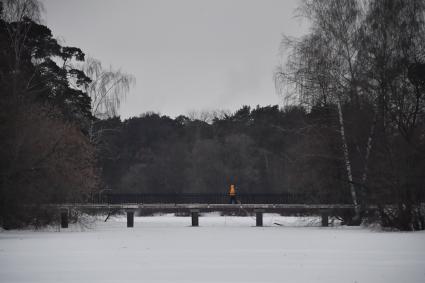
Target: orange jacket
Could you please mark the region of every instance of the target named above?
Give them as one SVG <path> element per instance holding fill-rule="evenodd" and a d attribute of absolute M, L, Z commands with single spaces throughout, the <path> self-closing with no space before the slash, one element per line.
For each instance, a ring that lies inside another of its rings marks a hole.
<path fill-rule="evenodd" d="M 236 196 L 235 186 L 233 185 L 234 184 L 230 185 L 229 195 L 232 196 Z"/>

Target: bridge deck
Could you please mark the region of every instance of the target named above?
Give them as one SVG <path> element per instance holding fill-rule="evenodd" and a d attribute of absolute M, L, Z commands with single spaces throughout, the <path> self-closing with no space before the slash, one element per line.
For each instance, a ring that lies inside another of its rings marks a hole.
<path fill-rule="evenodd" d="M 260 209 L 267 210 L 290 209 L 331 209 L 354 209 L 354 205 L 348 204 L 202 204 L 190 203 L 186 204 L 164 203 L 151 203 L 147 204 L 141 203 L 134 203 L 112 204 L 102 203 L 98 204 L 78 203 L 67 203 L 63 204 L 58 204 L 59 207 L 64 208 L 94 209 L 153 209 L 157 210 L 164 209 L 170 210 L 174 209 L 179 210 L 190 210 L 194 209 L 205 210 L 231 210 L 244 209 L 251 210 Z"/>

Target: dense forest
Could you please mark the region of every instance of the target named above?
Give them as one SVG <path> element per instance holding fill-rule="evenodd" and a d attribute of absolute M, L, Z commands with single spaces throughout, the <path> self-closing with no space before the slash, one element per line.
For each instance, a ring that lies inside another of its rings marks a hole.
<path fill-rule="evenodd" d="M 118 115 L 119 104 L 134 82 L 133 76 L 122 72 L 103 68 L 99 61 L 88 57 L 77 47 L 62 46 L 53 36 L 49 28 L 40 23 L 37 1 L 0 1 L 0 161 L 0 225 L 6 229 L 30 225 L 43 225 L 55 220 L 43 204 L 66 202 L 86 202 L 106 191 L 130 193 L 225 193 L 230 183 L 236 184 L 239 193 L 302 193 L 305 202 L 351 203 L 355 205 L 353 223 L 359 223 L 367 217 L 384 225 L 404 230 L 425 229 L 424 216 L 419 204 L 425 201 L 425 19 L 425 4 L 420 0 L 405 1 L 373 0 L 364 4 L 354 1 L 302 1 L 299 12 L 312 23 L 311 31 L 302 38 L 284 38 L 282 45 L 289 55 L 285 63 L 275 71 L 276 86 L 287 102 L 287 106 L 243 107 L 233 113 L 223 111 L 190 117 L 183 115 L 173 118 L 150 112 L 123 121 Z M 363 209 L 370 204 L 379 206 L 378 214 L 370 215 Z"/>
<path fill-rule="evenodd" d="M 100 146 L 99 160 L 105 187 L 116 192 L 151 193 L 226 193 L 230 183 L 236 183 L 239 193 L 266 193 L 309 192 L 310 199 L 349 199 L 349 191 L 343 175 L 343 162 L 338 151 L 339 143 L 337 133 L 330 128 L 338 115 L 331 109 L 315 109 L 308 113 L 301 107 L 288 107 L 280 110 L 278 106 L 259 107 L 252 109 L 246 105 L 233 114 L 223 113 L 219 115 L 203 115 L 203 120 L 181 116 L 174 119 L 154 113 L 147 113 L 139 117 L 121 121 L 117 118 L 105 120 L 98 124 L 100 128 L 105 130 Z M 316 130 L 326 137 L 326 143 L 322 143 L 309 129 L 321 120 L 328 120 L 329 128 L 324 126 Z M 309 157 L 307 164 L 302 163 Z"/>

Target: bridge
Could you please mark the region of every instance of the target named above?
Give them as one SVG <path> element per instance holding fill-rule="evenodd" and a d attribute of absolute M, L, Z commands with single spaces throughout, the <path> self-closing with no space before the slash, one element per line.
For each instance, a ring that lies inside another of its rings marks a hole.
<path fill-rule="evenodd" d="M 199 213 L 216 211 L 237 214 L 255 214 L 256 220 L 256 226 L 263 226 L 263 213 L 295 214 L 299 213 L 306 214 L 321 215 L 322 219 L 322 226 L 328 226 L 329 220 L 329 216 L 341 214 L 343 212 L 349 212 L 354 210 L 354 205 L 345 200 L 327 199 L 328 203 L 323 200 L 319 202 L 305 195 L 299 194 L 266 194 L 254 193 L 237 195 L 238 203 L 234 204 L 229 204 L 229 196 L 226 194 L 179 194 L 175 193 L 171 194 L 133 194 L 109 193 L 97 198 L 93 198 L 91 202 L 85 203 L 66 203 L 55 205 L 61 209 L 61 225 L 64 229 L 68 227 L 68 215 L 70 209 L 89 210 L 117 211 L 121 210 L 127 212 L 127 227 L 134 227 L 134 215 L 136 211 L 144 213 L 163 212 L 175 212 L 184 213 L 191 216 L 192 226 L 199 226 Z"/>
<path fill-rule="evenodd" d="M 109 192 L 94 199 L 95 202 L 114 204 L 129 203 L 142 203 L 146 204 L 159 203 L 166 203 L 183 204 L 187 203 L 220 204 L 228 204 L 230 200 L 228 194 L 224 193 L 111 193 Z M 323 204 L 328 203 L 347 204 L 351 204 L 351 200 L 349 199 L 347 194 L 343 196 L 339 195 L 330 195 L 321 196 L 304 193 L 238 193 L 237 197 L 238 201 L 244 204 L 300 204 Z"/>

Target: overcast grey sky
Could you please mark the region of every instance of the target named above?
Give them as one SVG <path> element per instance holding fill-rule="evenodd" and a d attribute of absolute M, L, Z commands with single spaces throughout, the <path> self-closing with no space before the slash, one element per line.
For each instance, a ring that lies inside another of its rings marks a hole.
<path fill-rule="evenodd" d="M 234 111 L 244 105 L 261 105 L 280 104 L 280 99 L 274 90 L 273 71 L 280 61 L 279 45 L 283 34 L 294 36 L 298 36 L 306 32 L 306 25 L 293 15 L 298 4 L 298 0 L 168 0 L 137 1 L 127 0 L 42 0 L 46 11 L 45 22 L 52 30 L 54 36 L 60 38 L 64 44 L 81 48 L 86 54 L 101 60 L 104 65 L 111 65 L 136 76 L 136 84 L 122 105 L 120 111 L 122 118 L 136 116 L 147 111 L 155 111 L 172 117 L 194 111 L 223 109 Z"/>

